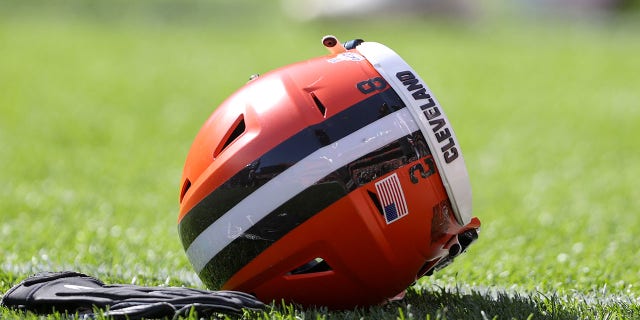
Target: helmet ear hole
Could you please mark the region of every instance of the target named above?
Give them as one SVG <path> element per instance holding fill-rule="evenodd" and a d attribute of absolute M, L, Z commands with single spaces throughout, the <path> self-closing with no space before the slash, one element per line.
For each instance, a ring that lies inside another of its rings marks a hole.
<path fill-rule="evenodd" d="M 332 269 L 327 262 L 323 258 L 317 257 L 289 272 L 288 275 L 300 275 L 316 273 L 328 271 L 331 271 Z"/>

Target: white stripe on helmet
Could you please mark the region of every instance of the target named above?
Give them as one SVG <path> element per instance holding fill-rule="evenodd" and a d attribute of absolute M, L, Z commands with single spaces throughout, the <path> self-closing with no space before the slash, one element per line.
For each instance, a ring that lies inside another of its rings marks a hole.
<path fill-rule="evenodd" d="M 234 240 L 244 233 L 252 226 L 288 200 L 312 185 L 330 173 L 351 162 L 396 140 L 419 130 L 418 126 L 407 108 L 403 108 L 380 119 L 333 143 L 317 150 L 270 180 L 240 202 L 198 235 L 186 251 L 188 257 L 196 272 L 200 273 L 209 261 Z"/>

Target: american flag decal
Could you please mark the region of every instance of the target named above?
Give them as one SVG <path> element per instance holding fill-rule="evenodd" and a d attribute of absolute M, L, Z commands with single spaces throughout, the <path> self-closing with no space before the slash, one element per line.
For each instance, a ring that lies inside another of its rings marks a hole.
<path fill-rule="evenodd" d="M 390 176 L 382 180 L 375 183 L 375 187 L 382 207 L 387 224 L 389 224 L 408 214 L 408 209 L 404 194 L 397 173 L 395 173 Z"/>

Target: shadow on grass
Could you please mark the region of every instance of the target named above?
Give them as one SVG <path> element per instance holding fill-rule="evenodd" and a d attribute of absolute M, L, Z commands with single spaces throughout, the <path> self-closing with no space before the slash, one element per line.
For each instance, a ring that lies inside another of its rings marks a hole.
<path fill-rule="evenodd" d="M 434 288 L 417 289 L 413 287 L 408 290 L 405 299 L 381 306 L 341 311 L 330 311 L 322 308 L 318 309 L 298 309 L 291 305 L 276 306 L 271 312 L 263 314 L 264 319 L 287 319 L 291 318 L 312 319 L 436 319 L 442 320 L 452 319 L 580 319 L 581 311 L 561 302 L 558 297 L 547 297 L 541 294 L 537 295 L 526 295 L 504 291 L 487 290 L 465 291 L 454 289 Z"/>
<path fill-rule="evenodd" d="M 400 317 L 419 319 L 554 319 L 575 319 L 579 318 L 578 314 L 573 310 L 568 309 L 560 303 L 556 297 L 549 298 L 542 295 L 533 296 L 503 291 L 477 291 L 463 292 L 459 290 L 443 289 L 422 289 L 410 288 L 404 300 L 392 303 L 387 307 L 396 307 Z"/>

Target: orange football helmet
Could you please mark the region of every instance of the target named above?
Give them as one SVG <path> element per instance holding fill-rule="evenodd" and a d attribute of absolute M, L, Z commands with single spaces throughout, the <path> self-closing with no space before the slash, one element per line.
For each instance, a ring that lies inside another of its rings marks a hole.
<path fill-rule="evenodd" d="M 198 133 L 186 159 L 180 194 L 179 233 L 188 258 L 201 279 L 210 289 L 228 289 L 251 293 L 264 301 L 283 300 L 307 306 L 325 306 L 336 309 L 379 304 L 398 296 L 417 279 L 447 265 L 477 238 L 480 221 L 471 215 L 471 188 L 460 146 L 443 109 L 423 80 L 398 54 L 382 44 L 355 40 L 343 45 L 328 35 L 322 42 L 330 51 L 329 55 L 290 65 L 252 79 L 217 108 Z"/>

